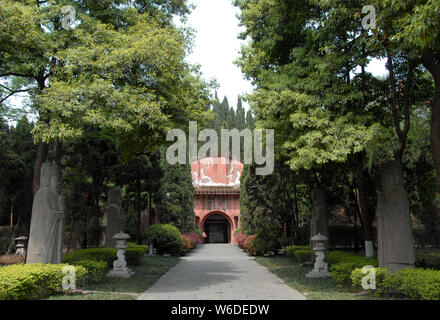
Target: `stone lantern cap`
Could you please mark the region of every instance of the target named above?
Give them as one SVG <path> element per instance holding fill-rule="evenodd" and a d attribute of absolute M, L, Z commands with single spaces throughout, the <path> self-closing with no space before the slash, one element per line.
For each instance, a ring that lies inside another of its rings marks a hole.
<path fill-rule="evenodd" d="M 324 235 L 321 235 L 319 232 L 318 234 L 312 237 L 311 240 L 316 241 L 325 241 L 329 239 Z"/>
<path fill-rule="evenodd" d="M 24 241 L 28 239 L 29 238 L 25 236 L 21 236 L 21 237 L 14 238 L 15 241 Z"/>
<path fill-rule="evenodd" d="M 127 240 L 131 238 L 129 235 L 121 231 L 121 232 L 118 233 L 113 236 L 113 239 L 120 240 Z"/>

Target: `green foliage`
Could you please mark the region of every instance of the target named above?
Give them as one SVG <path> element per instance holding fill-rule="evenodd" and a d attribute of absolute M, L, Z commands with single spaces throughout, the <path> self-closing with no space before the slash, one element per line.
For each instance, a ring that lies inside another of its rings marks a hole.
<path fill-rule="evenodd" d="M 436 270 L 414 269 L 402 269 L 393 274 L 385 279 L 382 292 L 389 294 L 406 296 L 413 299 L 430 300 L 440 300 L 440 271 Z"/>
<path fill-rule="evenodd" d="M 86 260 L 101 261 L 105 262 L 108 268 L 110 268 L 113 266 L 113 262 L 117 259 L 117 248 L 88 248 L 84 249 L 77 250 L 71 253 L 63 254 L 62 260 L 64 263 L 75 264 L 76 262 Z M 146 246 L 138 245 L 131 245 L 127 247 L 125 253 L 126 261 L 129 266 L 138 266 L 143 255 L 145 255 L 147 248 Z"/>
<path fill-rule="evenodd" d="M 298 250 L 305 250 L 310 249 L 310 246 L 287 246 L 286 249 L 286 254 L 289 256 L 294 258 L 295 256 L 295 251 Z"/>
<path fill-rule="evenodd" d="M 158 254 L 171 254 L 176 256 L 180 255 L 183 242 L 181 234 L 179 230 L 175 226 L 167 224 L 156 224 L 149 227 L 144 233 L 144 237 L 147 243 L 153 243 L 153 247 L 157 249 Z"/>
<path fill-rule="evenodd" d="M 299 214 L 296 210 L 305 193 L 299 192 L 296 185 L 298 176 L 285 165 L 276 161 L 273 175 L 261 176 L 255 174 L 256 165 L 245 165 L 241 179 L 241 191 L 240 198 L 242 229 L 248 234 L 253 234 L 265 229 L 270 228 L 282 231 L 286 225 L 286 237 L 291 236 L 298 231 L 296 230 Z M 277 236 L 281 238 L 282 234 L 278 232 Z"/>
<path fill-rule="evenodd" d="M 182 165 L 178 164 L 172 165 L 168 164 L 165 158 L 164 154 L 162 154 L 161 164 L 160 164 L 163 175 L 160 181 L 160 187 L 157 193 L 155 193 L 154 198 L 156 206 L 155 209 L 160 218 L 160 221 L 165 224 L 172 224 L 178 228 L 181 232 L 189 232 L 193 230 L 194 226 L 194 199 L 193 197 L 194 189 L 189 165 Z"/>
<path fill-rule="evenodd" d="M 300 263 L 311 262 L 314 260 L 314 251 L 308 246 L 287 246 L 286 249 L 286 255 L 293 258 Z"/>
<path fill-rule="evenodd" d="M 300 263 L 311 262 L 313 262 L 315 254 L 313 250 L 311 249 L 295 249 L 294 252 L 295 259 Z"/>
<path fill-rule="evenodd" d="M 253 247 L 255 251 L 256 255 L 263 255 L 272 251 L 276 254 L 278 249 L 282 248 L 279 242 L 280 234 L 277 228 L 271 227 L 266 227 L 265 229 L 261 230 L 257 233 L 255 238 L 253 242 Z"/>
<path fill-rule="evenodd" d="M 62 284 L 62 280 L 65 276 L 62 270 L 65 264 L 52 265 L 50 264 L 17 264 L 0 268 L 0 300 L 7 300 L 37 299 L 45 296 L 59 293 L 63 291 Z M 81 266 L 75 266 L 77 284 L 81 284 L 87 275 L 87 269 Z"/>
<path fill-rule="evenodd" d="M 350 252 L 335 250 L 331 250 L 333 251 L 326 251 L 325 254 L 325 261 L 330 265 L 332 265 L 352 258 L 353 257 L 360 257 Z"/>
<path fill-rule="evenodd" d="M 339 285 L 350 284 L 351 280 L 351 275 L 352 271 L 358 268 L 361 268 L 365 266 L 370 265 L 377 268 L 378 264 L 377 259 L 373 258 L 369 258 L 358 256 L 353 255 L 349 256 L 350 255 L 343 257 L 339 256 L 336 260 L 340 257 L 340 260 L 330 266 L 331 274 L 332 278 L 334 278 Z"/>
<path fill-rule="evenodd" d="M 85 260 L 104 261 L 107 265 L 109 269 L 113 266 L 113 262 L 117 259 L 116 255 L 117 249 L 113 248 L 89 248 L 77 250 L 71 253 L 64 254 L 62 258 L 63 263 L 73 264 L 77 261 Z"/>
<path fill-rule="evenodd" d="M 352 286 L 355 287 L 360 290 L 363 289 L 362 286 L 362 282 L 365 276 L 366 277 L 371 272 L 375 272 L 375 277 L 376 289 L 371 289 L 374 290 L 378 290 L 384 286 L 385 280 L 389 275 L 389 271 L 387 269 L 383 268 L 377 268 L 372 269 L 366 273 L 362 273 L 362 268 L 357 268 L 353 270 L 350 276 L 351 282 L 352 282 Z"/>
<path fill-rule="evenodd" d="M 148 247 L 144 245 L 129 245 L 126 250 L 125 255 L 127 263 L 130 266 L 138 266 L 141 262 L 142 257 L 147 253 Z"/>
<path fill-rule="evenodd" d="M 402 297 L 406 297 L 419 300 L 440 300 L 440 271 L 436 270 L 428 270 L 419 268 L 413 269 L 402 269 L 394 273 L 389 273 L 388 269 L 380 268 L 375 268 L 376 272 L 376 287 L 375 294 Z M 351 277 L 353 285 L 359 289 L 361 288 L 362 278 L 367 275 L 362 273 L 362 269 L 359 268 L 352 271 Z"/>
<path fill-rule="evenodd" d="M 103 279 L 109 269 L 107 264 L 106 261 L 86 260 L 80 260 L 78 261 L 74 261 L 70 264 L 77 266 L 81 266 L 84 267 L 87 271 L 87 280 L 93 282 L 98 282 Z"/>

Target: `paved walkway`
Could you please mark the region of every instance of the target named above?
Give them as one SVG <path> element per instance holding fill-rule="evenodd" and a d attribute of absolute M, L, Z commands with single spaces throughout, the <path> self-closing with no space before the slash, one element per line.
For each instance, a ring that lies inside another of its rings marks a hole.
<path fill-rule="evenodd" d="M 256 262 L 235 245 L 225 244 L 204 244 L 193 250 L 155 284 L 137 299 L 144 300 L 306 300 L 303 295 L 287 286 L 283 281 Z"/>

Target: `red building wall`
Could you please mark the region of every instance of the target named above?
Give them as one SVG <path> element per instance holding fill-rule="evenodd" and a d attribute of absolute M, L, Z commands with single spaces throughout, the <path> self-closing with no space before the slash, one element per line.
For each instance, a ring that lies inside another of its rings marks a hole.
<path fill-rule="evenodd" d="M 191 172 L 193 179 L 193 184 L 195 189 L 194 198 L 195 223 L 202 232 L 205 230 L 205 225 L 206 219 L 215 214 L 219 214 L 225 217 L 229 223 L 228 234 L 228 240 L 232 243 L 238 243 L 233 235 L 236 229 L 240 227 L 240 177 L 243 170 L 243 164 L 235 160 L 229 160 L 229 164 L 223 156 L 219 158 L 205 158 L 197 160 L 191 164 Z"/>

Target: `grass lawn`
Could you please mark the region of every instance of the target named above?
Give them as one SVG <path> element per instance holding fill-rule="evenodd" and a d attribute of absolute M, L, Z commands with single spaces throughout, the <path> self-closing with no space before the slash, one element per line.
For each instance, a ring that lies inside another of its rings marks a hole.
<path fill-rule="evenodd" d="M 277 257 L 256 257 L 256 261 L 267 268 L 271 272 L 280 278 L 289 286 L 295 289 L 304 295 L 309 300 L 389 300 L 389 298 L 377 297 L 369 295 L 357 295 L 358 292 L 353 288 L 349 287 L 338 287 L 335 280 L 333 278 L 311 279 L 305 277 L 306 273 L 312 270 L 313 266 L 301 266 L 293 259 L 283 256 Z"/>
<path fill-rule="evenodd" d="M 136 299 L 136 297 L 151 287 L 163 275 L 172 267 L 176 265 L 180 259 L 179 257 L 148 256 L 144 256 L 140 265 L 130 269 L 136 273 L 129 279 L 113 278 L 104 277 L 104 279 L 98 283 L 89 284 L 81 290 L 88 291 L 98 291 L 85 294 L 67 294 L 52 296 L 47 299 L 50 300 L 129 300 Z"/>

